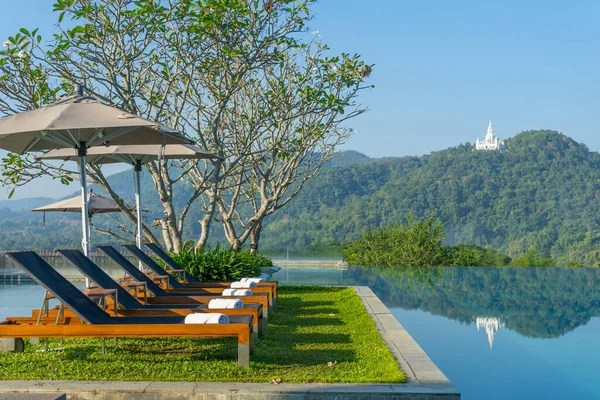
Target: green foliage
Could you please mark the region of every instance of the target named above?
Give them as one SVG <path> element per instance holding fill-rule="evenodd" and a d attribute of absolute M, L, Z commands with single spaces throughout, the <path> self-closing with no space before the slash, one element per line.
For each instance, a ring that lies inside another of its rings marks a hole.
<path fill-rule="evenodd" d="M 443 265 L 446 259 L 442 245 L 444 234 L 442 225 L 433 216 L 419 221 L 408 218 L 406 224 L 402 223 L 396 225 L 365 231 L 362 239 L 349 243 L 344 249 L 344 260 L 352 265 L 375 266 L 436 266 Z"/>
<path fill-rule="evenodd" d="M 453 246 L 446 246 L 447 256 L 447 266 L 505 266 L 509 264 L 511 260 L 509 257 L 494 249 L 473 245 L 464 245 Z"/>
<path fill-rule="evenodd" d="M 246 277 L 258 276 L 261 267 L 272 266 L 271 260 L 265 257 L 250 252 L 245 250 L 235 252 L 228 248 L 223 247 L 219 245 L 213 248 L 197 249 L 188 242 L 183 247 L 181 252 L 172 254 L 172 258 L 179 264 L 184 267 L 186 271 L 198 279 L 203 281 L 230 280 L 236 280 Z"/>
<path fill-rule="evenodd" d="M 519 257 L 512 261 L 511 266 L 536 267 L 550 267 L 557 266 L 555 262 L 552 258 L 542 257 L 536 249 L 530 248 L 526 252 L 523 256 Z M 573 266 L 577 264 L 571 263 L 567 266 Z"/>
<path fill-rule="evenodd" d="M 108 345 L 106 354 L 100 353 L 100 339 L 66 339 L 64 344 L 54 339 L 49 347 L 65 347 L 62 351 L 36 352 L 44 347 L 27 345 L 24 353 L 0 352 L 0 380 L 33 379 L 100 380 L 123 381 L 194 381 L 267 383 L 280 378 L 284 383 L 333 382 L 360 383 L 374 382 L 381 383 L 404 382 L 405 378 L 354 290 L 349 288 L 281 287 L 279 291 L 277 310 L 271 315 L 264 335 L 253 347 L 250 368 L 238 368 L 236 364 L 237 342 L 231 338 L 210 339 L 198 338 L 119 339 L 118 349 Z M 329 368 L 328 362 L 335 363 Z"/>
<path fill-rule="evenodd" d="M 344 260 L 351 265 L 386 267 L 423 267 L 446 266 L 505 266 L 509 264 L 513 266 L 535 267 L 542 266 L 555 266 L 555 261 L 549 258 L 543 258 L 535 249 L 529 249 L 523 256 L 511 261 L 510 257 L 494 249 L 473 245 L 448 246 L 441 244 L 446 235 L 440 222 L 433 215 L 418 222 L 409 217 L 406 224 L 402 224 L 369 230 L 363 234 L 363 238 L 349 243 L 344 246 Z M 430 280 L 429 274 L 425 273 L 423 280 Z M 415 273 L 424 272 L 423 268 L 419 269 Z"/>

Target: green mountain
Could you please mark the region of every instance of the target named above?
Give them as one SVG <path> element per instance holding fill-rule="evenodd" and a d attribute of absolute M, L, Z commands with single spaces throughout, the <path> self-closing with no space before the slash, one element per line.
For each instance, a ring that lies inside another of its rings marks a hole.
<path fill-rule="evenodd" d="M 556 131 L 526 131 L 506 140 L 508 150 L 503 152 L 476 152 L 470 143 L 419 157 L 373 159 L 354 151 L 341 152 L 329 162 L 290 204 L 265 220 L 261 244 L 262 249 L 279 247 L 334 243 L 357 239 L 365 228 L 397 223 L 408 215 L 419 219 L 435 213 L 446 228 L 448 244 L 466 243 L 490 246 L 516 257 L 532 246 L 543 255 L 558 258 L 561 262 L 574 261 L 595 263 L 600 255 L 597 249 L 600 239 L 600 154 Z M 46 231 L 34 231 L 32 227 L 40 227 L 40 217 L 17 211 L 13 208 L 0 210 L 0 249 L 13 248 L 16 236 L 23 235 L 19 243 L 34 241 L 29 247 L 76 245 L 79 241 L 77 228 L 72 234 L 49 235 L 54 228 L 64 230 L 64 221 L 77 221 L 77 216 L 49 216 Z M 142 180 L 144 200 L 148 220 L 159 218 L 162 212 L 152 183 L 146 173 Z M 110 176 L 111 182 L 126 199 L 133 198 L 131 170 Z M 199 226 L 191 222 L 200 219 L 199 209 L 189 215 L 186 236 L 192 238 L 199 236 Z M 215 224 L 211 237 L 212 243 L 225 242 L 221 228 Z M 98 218 L 97 223 L 110 227 L 111 220 Z M 182 185 L 176 193 L 190 192 L 191 188 Z M 8 225 L 19 234 L 7 230 Z"/>
<path fill-rule="evenodd" d="M 508 150 L 504 152 L 475 152 L 469 143 L 423 156 L 379 159 L 365 163 L 334 166 L 324 170 L 308 184 L 296 200 L 266 222 L 263 246 L 306 245 L 316 243 L 342 242 L 357 239 L 364 228 L 397 223 L 408 214 L 420 219 L 435 212 L 448 233 L 447 244 L 466 243 L 491 246 L 513 255 L 520 254 L 530 247 L 564 262 L 571 260 L 595 262 L 598 256 L 597 248 L 600 237 L 600 196 L 600 154 L 562 134 L 552 131 L 526 131 L 506 141 Z"/>

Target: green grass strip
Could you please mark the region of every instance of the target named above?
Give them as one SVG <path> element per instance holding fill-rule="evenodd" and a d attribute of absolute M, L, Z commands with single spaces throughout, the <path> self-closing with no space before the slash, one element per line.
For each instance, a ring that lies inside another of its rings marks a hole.
<path fill-rule="evenodd" d="M 307 383 L 311 382 L 336 383 L 363 383 L 404 382 L 405 378 L 353 289 L 349 288 L 305 287 L 281 287 L 277 306 L 270 319 L 266 334 L 259 340 L 251 357 L 251 368 L 245 369 L 236 367 L 237 343 L 234 339 L 120 339 L 116 351 L 112 346 L 112 340 L 107 340 L 107 353 L 100 353 L 100 339 L 66 339 L 63 345 L 58 340 L 51 340 L 50 347 L 65 347 L 61 351 L 39 352 L 44 346 L 27 344 L 25 353 L 0 353 L 0 380 L 26 379 L 112 380 L 258 382 L 263 383 L 278 379 L 285 383 Z"/>

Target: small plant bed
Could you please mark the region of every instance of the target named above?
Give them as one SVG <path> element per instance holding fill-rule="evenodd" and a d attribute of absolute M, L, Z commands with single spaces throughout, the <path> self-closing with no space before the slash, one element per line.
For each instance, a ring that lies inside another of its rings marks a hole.
<path fill-rule="evenodd" d="M 50 340 L 50 349 L 61 346 L 64 350 L 40 352 L 44 346 L 27 344 L 24 353 L 0 353 L 0 380 L 62 379 L 73 380 L 197 381 L 277 383 L 307 383 L 311 382 L 336 383 L 402 383 L 405 378 L 355 292 L 350 288 L 304 287 L 280 287 L 277 307 L 270 319 L 265 333 L 254 347 L 250 369 L 236 367 L 237 341 L 228 339 L 120 339 L 116 351 L 108 339 L 106 354 L 101 353 L 99 339 L 66 339 L 62 345 L 59 340 Z"/>

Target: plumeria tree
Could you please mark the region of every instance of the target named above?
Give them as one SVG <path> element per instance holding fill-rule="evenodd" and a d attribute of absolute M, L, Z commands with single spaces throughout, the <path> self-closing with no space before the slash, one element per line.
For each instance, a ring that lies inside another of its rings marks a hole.
<path fill-rule="evenodd" d="M 155 223 L 168 249 L 178 251 L 182 247 L 184 224 L 194 206 L 201 210 L 201 233 L 197 240 L 198 248 L 206 245 L 211 224 L 220 220 L 232 245 L 238 249 L 250 236 L 257 237 L 262 219 L 286 203 L 351 132 L 340 124 L 365 110 L 353 103 L 369 67 L 357 56 L 326 57 L 327 48 L 317 40 L 304 44 L 312 0 L 150 0 L 141 2 L 130 0 L 57 0 L 54 6 L 59 30 L 47 41 L 37 31 L 24 29 L 8 39 L 0 53 L 0 113 L 7 115 L 39 107 L 71 94 L 75 83 L 82 85 L 86 93 L 104 102 L 178 129 L 221 158 L 208 161 L 159 161 L 146 164 L 164 213 Z M 42 176 L 50 176 L 67 183 L 78 177 L 64 165 L 40 162 L 31 155 L 8 154 L 3 160 L 2 171 L 5 183 L 17 187 Z M 135 216 L 98 166 L 89 166 L 90 180 L 103 188 L 119 205 L 125 218 L 134 223 Z M 158 241 L 157 230 L 146 224 L 143 228 L 147 240 Z M 191 185 L 194 189 L 182 200 L 177 184 Z M 127 240 L 130 236 L 106 228 L 105 233 Z M 255 209 L 250 217 L 242 217 L 244 209 Z M 121 231 L 127 231 L 129 225 L 121 223 Z"/>
<path fill-rule="evenodd" d="M 224 187 L 218 194 L 219 219 L 223 224 L 226 236 L 233 248 L 238 248 L 250 237 L 252 251 L 258 247 L 263 219 L 284 206 L 296 196 L 305 184 L 352 134 L 353 130 L 344 125 L 348 120 L 365 112 L 366 108 L 355 102 L 359 92 L 369 87 L 363 83 L 372 68 L 363 64 L 358 56 L 346 54 L 329 58 L 326 54 L 328 49 L 317 37 L 310 42 L 300 45 L 283 54 L 284 62 L 267 66 L 261 72 L 264 76 L 252 80 L 236 97 L 234 105 L 227 110 L 228 129 L 241 139 L 232 142 L 232 153 L 246 154 L 239 165 L 238 171 L 225 179 Z M 242 136 L 250 134 L 259 139 L 250 142 L 248 150 Z"/>

